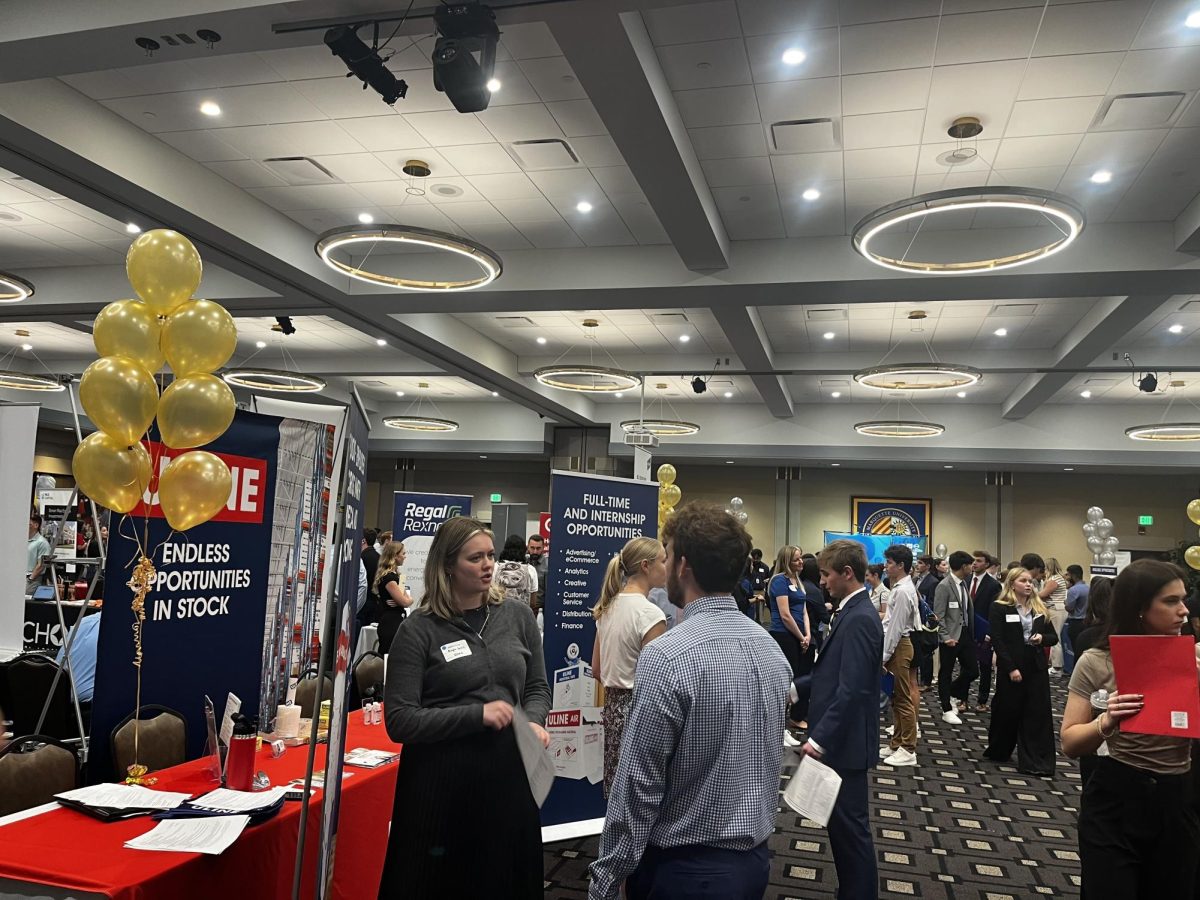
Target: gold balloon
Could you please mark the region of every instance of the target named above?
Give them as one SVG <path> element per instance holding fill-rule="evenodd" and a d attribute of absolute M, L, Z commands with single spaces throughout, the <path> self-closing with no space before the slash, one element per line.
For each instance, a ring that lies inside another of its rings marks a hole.
<path fill-rule="evenodd" d="M 1189 502 L 1186 509 L 1188 517 L 1193 523 L 1193 524 L 1200 525 L 1200 499 L 1196 499 Z"/>
<path fill-rule="evenodd" d="M 673 484 L 676 478 L 677 474 L 675 467 L 669 463 L 665 463 L 660 465 L 657 471 L 657 480 L 663 485 L 669 485 Z"/>
<path fill-rule="evenodd" d="M 667 506 L 673 507 L 678 503 L 681 498 L 681 490 L 677 484 L 670 483 L 660 487 L 660 498 Z"/>
<path fill-rule="evenodd" d="M 156 229 L 141 234 L 131 245 L 126 258 L 127 276 L 137 295 L 158 315 L 168 315 L 192 296 L 201 281 L 202 267 L 200 256 L 190 241 L 180 233 L 167 229 Z"/>
<path fill-rule="evenodd" d="M 173 371 L 179 377 L 199 373 L 210 373 L 221 367 L 230 359 L 236 347 L 237 331 L 233 318 L 220 304 L 202 299 L 186 302 L 167 318 L 163 331 L 162 344 L 165 356 Z"/>
<path fill-rule="evenodd" d="M 94 344 L 101 357 L 122 356 L 132 359 L 154 374 L 163 366 L 164 357 L 160 344 L 162 322 L 150 307 L 137 300 L 127 299 L 113 302 L 104 307 L 94 320 L 93 331 Z"/>
<path fill-rule="evenodd" d="M 158 478 L 159 502 L 169 525 L 176 531 L 182 532 L 212 519 L 227 503 L 232 487 L 232 476 L 225 462 L 213 454 L 205 451 L 192 450 L 173 459 Z"/>
<path fill-rule="evenodd" d="M 79 392 L 82 406 L 95 425 L 125 446 L 135 443 L 141 438 L 154 419 L 158 401 L 158 392 L 153 376 L 140 364 L 127 357 L 114 356 L 100 359 L 88 366 L 81 379 Z"/>
<path fill-rule="evenodd" d="M 233 420 L 236 410 L 236 402 L 232 391 L 223 380 L 211 374 L 197 374 L 178 379 L 164 390 L 158 405 L 157 420 L 161 438 L 168 447 L 179 449 L 198 447 L 210 443 L 226 431 Z"/>
<path fill-rule="evenodd" d="M 1184 553 L 1184 557 L 1187 564 L 1193 569 L 1200 570 L 1200 546 L 1190 546 Z"/>
<path fill-rule="evenodd" d="M 137 505 L 150 482 L 152 466 L 151 459 L 145 447 L 138 442 L 127 447 L 104 432 L 95 432 L 83 440 L 77 447 L 72 459 L 72 472 L 80 490 L 98 504 L 120 513 L 127 513 Z"/>

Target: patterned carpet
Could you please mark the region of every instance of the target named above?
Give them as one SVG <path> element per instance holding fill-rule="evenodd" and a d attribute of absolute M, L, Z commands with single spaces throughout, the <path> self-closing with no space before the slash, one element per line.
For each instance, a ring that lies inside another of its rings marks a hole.
<path fill-rule="evenodd" d="M 918 766 L 897 769 L 881 766 L 871 773 L 871 815 L 880 875 L 880 897 L 934 897 L 940 900 L 1024 900 L 1033 896 L 1076 897 L 1080 889 L 1075 824 L 1080 782 L 1076 763 L 1059 754 L 1057 777 L 1047 780 L 1019 774 L 1013 765 L 1002 766 L 978 759 L 987 743 L 988 713 L 966 713 L 962 727 L 942 724 L 935 690 L 922 694 Z M 770 844 L 774 857 L 767 900 L 833 897 L 837 879 L 825 830 L 786 809 L 780 812 Z M 587 866 L 596 856 L 599 838 L 592 837 L 545 846 L 546 897 L 564 900 L 587 897 Z M 1066 697 L 1066 679 L 1051 679 L 1056 735 Z M 785 782 L 799 758 L 785 750 Z"/>

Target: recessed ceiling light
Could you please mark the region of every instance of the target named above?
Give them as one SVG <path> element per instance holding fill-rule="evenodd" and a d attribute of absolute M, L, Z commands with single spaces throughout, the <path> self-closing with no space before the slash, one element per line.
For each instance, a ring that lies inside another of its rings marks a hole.
<path fill-rule="evenodd" d="M 486 84 L 487 90 L 492 93 L 498 92 L 501 88 L 501 80 L 492 77 Z"/>
<path fill-rule="evenodd" d="M 813 188 L 808 188 L 802 194 L 802 198 L 809 202 L 817 200 L 821 196 L 821 192 L 817 189 Z"/>
<path fill-rule="evenodd" d="M 489 457 L 486 455 L 482 454 L 478 456 L 481 459 L 486 459 Z"/>
<path fill-rule="evenodd" d="M 1064 467 L 1063 471 L 1070 472 L 1074 471 L 1074 467 Z"/>
<path fill-rule="evenodd" d="M 576 210 L 581 213 L 589 213 L 592 211 L 593 207 L 591 203 L 587 201 L 580 201 L 576 206 Z"/>
<path fill-rule="evenodd" d="M 256 348 L 261 349 L 266 348 L 267 344 L 265 341 L 260 340 L 255 343 Z"/>
<path fill-rule="evenodd" d="M 690 336 L 686 334 L 681 334 L 678 339 L 680 343 L 686 343 L 690 341 Z"/>
<path fill-rule="evenodd" d="M 728 464 L 734 464 L 734 460 L 726 460 L 725 463 Z"/>
<path fill-rule="evenodd" d="M 623 392 L 616 392 L 613 397 L 619 398 L 623 398 L 624 395 Z"/>
<path fill-rule="evenodd" d="M 1176 323 L 1169 326 L 1168 331 L 1173 334 L 1180 334 L 1184 329 L 1183 325 Z"/>
<path fill-rule="evenodd" d="M 20 348 L 24 351 L 33 351 L 33 345 L 28 343 L 23 343 Z"/>
<path fill-rule="evenodd" d="M 955 467 L 952 465 L 946 464 L 948 465 L 943 465 L 944 470 L 945 469 L 952 469 Z"/>
<path fill-rule="evenodd" d="M 831 466 L 834 467 L 839 467 L 840 465 L 840 463 L 838 463 L 834 462 L 836 463 L 831 463 Z"/>
<path fill-rule="evenodd" d="M 547 343 L 547 339 L 543 336 L 536 337 L 536 341 L 539 345 L 543 345 Z"/>
<path fill-rule="evenodd" d="M 804 51 L 794 47 L 790 47 L 785 50 L 782 55 L 782 60 L 784 64 L 792 66 L 801 64 L 805 61 L 806 55 Z"/>
<path fill-rule="evenodd" d="M 960 391 L 955 395 L 959 398 L 965 398 L 968 394 L 964 391 Z"/>
<path fill-rule="evenodd" d="M 834 391 L 830 394 L 832 398 L 836 399 L 841 397 L 841 392 L 839 391 Z"/>
<path fill-rule="evenodd" d="M 498 391 L 492 391 L 491 394 L 492 397 L 499 397 L 499 395 Z"/>
<path fill-rule="evenodd" d="M 1185 26 L 1189 28 L 1200 28 L 1200 11 L 1195 11 L 1188 15 L 1185 20 Z"/>
<path fill-rule="evenodd" d="M 363 224 L 370 224 L 374 222 L 374 216 L 369 213 L 363 212 L 358 215 L 358 221 Z"/>
<path fill-rule="evenodd" d="M 1090 176 L 1090 182 L 1097 184 L 1105 184 L 1111 182 L 1113 175 L 1112 171 L 1102 169 L 1095 172 Z"/>
<path fill-rule="evenodd" d="M 375 342 L 377 346 L 382 347 L 387 345 L 387 341 L 381 338 L 377 338 Z"/>
<path fill-rule="evenodd" d="M 405 392 L 402 390 L 398 390 L 395 392 L 397 397 L 401 397 L 405 396 Z"/>
<path fill-rule="evenodd" d="M 1085 399 L 1088 399 L 1092 397 L 1092 392 L 1089 390 L 1084 390 L 1080 392 L 1080 396 Z"/>
<path fill-rule="evenodd" d="M 822 337 L 827 340 L 832 340 L 836 336 L 834 332 L 825 332 Z"/>
<path fill-rule="evenodd" d="M 212 117 L 219 116 L 221 113 L 221 108 L 216 102 L 210 101 L 205 101 L 200 104 L 199 110 L 203 114 Z"/>
<path fill-rule="evenodd" d="M 126 223 L 125 230 L 130 234 L 138 234 L 142 231 L 141 227 L 134 223 Z"/>
<path fill-rule="evenodd" d="M 724 397 L 727 398 L 732 398 L 734 394 L 730 391 L 726 391 L 725 393 L 724 391 Z"/>
<path fill-rule="evenodd" d="M 993 333 L 995 336 L 1002 337 L 1006 336 L 1008 332 L 1006 328 L 996 328 Z"/>

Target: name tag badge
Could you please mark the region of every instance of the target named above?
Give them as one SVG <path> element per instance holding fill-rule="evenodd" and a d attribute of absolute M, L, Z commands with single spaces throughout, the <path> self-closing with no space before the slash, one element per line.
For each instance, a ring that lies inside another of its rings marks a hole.
<path fill-rule="evenodd" d="M 472 651 L 465 640 L 461 640 L 450 643 L 441 646 L 440 649 L 444 657 L 447 662 L 460 658 L 472 655 Z"/>
<path fill-rule="evenodd" d="M 1006 623 L 1020 623 L 1020 616 L 1017 614 L 1006 614 L 1005 619 Z"/>
<path fill-rule="evenodd" d="M 960 609 L 960 603 L 956 601 L 950 601 L 948 605 L 950 609 Z"/>

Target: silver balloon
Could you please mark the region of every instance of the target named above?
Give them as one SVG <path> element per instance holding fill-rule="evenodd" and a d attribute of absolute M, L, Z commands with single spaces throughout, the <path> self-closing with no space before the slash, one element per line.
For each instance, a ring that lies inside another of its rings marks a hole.
<path fill-rule="evenodd" d="M 730 499 L 729 506 L 730 510 L 735 513 L 743 508 L 744 502 L 741 498 L 736 496 Z"/>
<path fill-rule="evenodd" d="M 1104 551 L 1098 555 L 1099 563 L 1105 565 L 1114 565 L 1116 562 L 1116 553 L 1112 551 Z"/>
<path fill-rule="evenodd" d="M 1113 528 L 1113 524 L 1111 520 L 1103 517 L 1099 522 L 1095 523 L 1096 535 L 1102 538 L 1106 538 L 1110 536 Z"/>
<path fill-rule="evenodd" d="M 56 487 L 56 479 L 50 475 L 38 475 L 35 484 L 35 492 L 54 490 Z"/>
<path fill-rule="evenodd" d="M 947 546 L 943 543 L 939 543 L 935 548 L 934 553 L 937 558 L 944 558 L 947 556 L 948 550 Z"/>
<path fill-rule="evenodd" d="M 1089 522 L 1094 524 L 1100 522 L 1104 517 L 1104 513 L 1102 508 L 1098 506 L 1092 506 L 1087 510 L 1086 517 Z"/>
<path fill-rule="evenodd" d="M 1082 528 L 1084 535 L 1089 538 L 1097 535 L 1095 523 L 1088 522 L 1083 525 Z"/>
<path fill-rule="evenodd" d="M 733 515 L 740 524 L 745 525 L 748 521 L 748 514 L 743 510 L 737 510 Z"/>
<path fill-rule="evenodd" d="M 1104 540 L 1094 535 L 1086 539 L 1087 547 L 1093 554 L 1097 554 L 1104 549 Z"/>
<path fill-rule="evenodd" d="M 1115 551 L 1119 549 L 1120 540 L 1115 536 L 1111 536 L 1103 538 L 1103 549 L 1106 551 Z"/>

